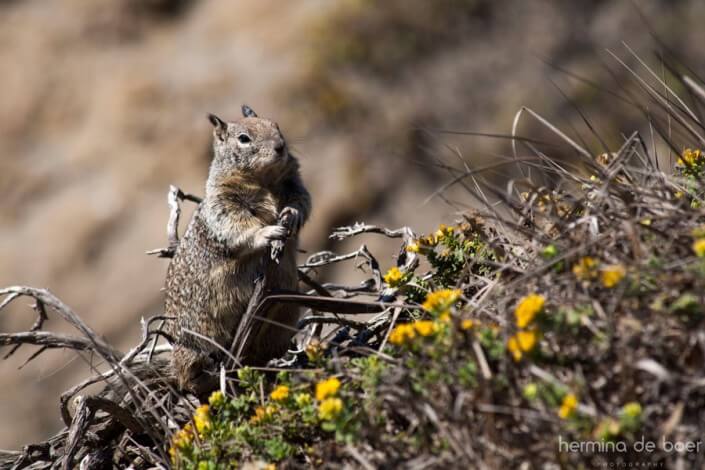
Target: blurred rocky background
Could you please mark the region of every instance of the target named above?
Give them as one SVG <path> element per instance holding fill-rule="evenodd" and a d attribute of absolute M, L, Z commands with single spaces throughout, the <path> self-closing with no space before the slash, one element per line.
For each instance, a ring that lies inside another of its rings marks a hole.
<path fill-rule="evenodd" d="M 3 0 L 0 9 L 0 285 L 25 284 L 50 288 L 110 342 L 124 349 L 138 341 L 140 317 L 160 313 L 166 261 L 145 256 L 144 251 L 165 245 L 166 195 L 169 183 L 201 195 L 209 163 L 211 130 L 205 116 L 208 111 L 234 119 L 242 102 L 278 121 L 301 160 L 304 177 L 314 197 L 314 216 L 303 232 L 302 249 L 346 251 L 357 247 L 327 241 L 331 227 L 361 221 L 428 231 L 442 221 L 452 221 L 469 201 L 466 193 L 425 200 L 450 177 L 446 165 L 472 168 L 507 158 L 509 148 L 505 139 L 447 133 L 440 130 L 508 134 L 518 108 L 527 105 L 560 125 L 568 134 L 586 136 L 592 149 L 600 149 L 575 111 L 582 110 L 609 146 L 619 146 L 625 133 L 644 126 L 639 110 L 610 94 L 634 95 L 637 91 L 628 71 L 605 51 L 607 47 L 631 66 L 639 66 L 622 41 L 651 63 L 667 48 L 696 67 L 702 65 L 705 2 L 665 0 L 606 1 L 411 0 L 289 1 L 262 0 Z M 15 448 L 59 430 L 58 394 L 90 372 L 91 358 L 56 351 L 18 371 L 29 350 L 0 364 L 0 448 Z M 26 329 L 33 320 L 31 309 L 13 309 L 0 318 L 0 331 Z M 392 264 L 391 250 L 370 237 L 370 247 L 385 268 Z M 522 120 L 518 133 L 526 135 L 535 124 Z M 504 171 L 500 166 L 484 175 L 489 179 Z"/>

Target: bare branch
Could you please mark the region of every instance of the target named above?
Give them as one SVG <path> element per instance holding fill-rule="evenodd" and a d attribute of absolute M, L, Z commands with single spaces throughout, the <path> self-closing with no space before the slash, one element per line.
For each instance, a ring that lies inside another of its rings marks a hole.
<path fill-rule="evenodd" d="M 394 230 L 362 223 L 356 223 L 351 226 L 336 227 L 329 237 L 330 239 L 343 240 L 359 234 L 368 233 L 382 234 L 390 238 L 402 238 L 405 240 L 412 240 L 416 238 L 414 232 L 408 227 L 403 227 Z"/>
<path fill-rule="evenodd" d="M 166 229 L 167 233 L 168 247 L 147 251 L 147 255 L 157 255 L 157 257 L 172 258 L 175 253 L 179 243 L 178 228 L 181 212 L 179 201 L 187 200 L 199 204 L 203 199 L 188 193 L 185 193 L 172 184 L 167 195 L 167 200 L 170 210 L 170 215 L 168 220 Z"/>
<path fill-rule="evenodd" d="M 43 325 L 44 321 L 48 319 L 45 308 L 43 303 L 36 299 L 33 307 L 38 314 L 38 318 L 37 319 L 29 331 L 33 332 L 40 330 Z M 7 359 L 13 355 L 20 347 L 23 343 L 17 343 L 2 359 Z M 9 298 L 10 301 L 16 297 L 12 295 L 6 298 L 6 302 Z M 37 356 L 32 355 L 34 356 L 27 361 L 27 362 Z M 45 349 L 43 348 L 38 352 L 40 353 Z M 0 311 L 2 308 L 0 306 Z"/>
<path fill-rule="evenodd" d="M 366 245 L 362 245 L 357 251 L 342 255 L 336 256 L 333 252 L 327 251 L 319 252 L 310 256 L 304 264 L 299 266 L 300 269 L 304 270 L 328 265 L 361 257 L 367 260 L 367 264 L 370 268 L 372 272 L 376 290 L 380 289 L 382 282 L 382 276 L 379 268 L 379 264 L 374 256 L 371 254 Z"/>
<path fill-rule="evenodd" d="M 29 344 L 47 347 L 53 349 L 60 348 L 64 348 L 76 350 L 89 350 L 93 347 L 93 343 L 89 340 L 84 338 L 42 331 L 29 331 L 25 332 L 15 333 L 10 334 L 4 333 L 0 333 L 0 346 L 15 345 L 14 351 L 18 345 Z"/>
<path fill-rule="evenodd" d="M 344 326 L 348 326 L 357 330 L 367 329 L 368 325 L 364 322 L 359 322 L 342 318 L 339 318 L 327 316 L 309 316 L 301 319 L 298 324 L 299 328 L 303 328 L 311 324 L 334 324 Z"/>
<path fill-rule="evenodd" d="M 70 308 L 46 289 L 39 289 L 23 286 L 14 286 L 0 289 L 0 296 L 13 296 L 13 299 L 22 296 L 28 296 L 33 298 L 42 304 L 50 307 L 66 321 L 88 338 L 92 345 L 92 349 L 105 358 L 109 358 L 115 360 L 122 356 L 121 353 L 108 344 L 101 338 Z M 39 310 L 40 319 L 35 322 L 35 326 L 42 323 L 42 315 L 46 316 L 42 306 Z M 9 304 L 9 302 L 3 302 L 3 307 Z"/>

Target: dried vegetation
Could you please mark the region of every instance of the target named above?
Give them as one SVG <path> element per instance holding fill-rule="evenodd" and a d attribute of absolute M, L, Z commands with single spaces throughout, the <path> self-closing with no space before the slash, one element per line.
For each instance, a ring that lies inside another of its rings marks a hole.
<path fill-rule="evenodd" d="M 361 224 L 336 229 L 331 238 L 383 236 L 400 240 L 395 266 L 383 267 L 365 245 L 349 254 L 315 253 L 300 268 L 305 293 L 270 293 L 263 284 L 250 304 L 245 327 L 254 323 L 269 302 L 289 302 L 306 308 L 295 350 L 266 369 L 240 367 L 235 356 L 220 368 L 221 387 L 203 405 L 172 390 L 161 357 L 166 348 L 157 344 L 160 316 L 145 322 L 142 343 L 124 355 L 103 342 L 72 310 L 47 291 L 21 287 L 2 288 L 0 309 L 22 297 L 34 298 L 38 319 L 30 331 L 0 335 L 0 344 L 16 352 L 19 345 L 39 345 L 31 361 L 47 348 L 71 348 L 93 359 L 98 374 L 66 392 L 60 399 L 66 429 L 48 441 L 1 455 L 2 462 L 19 467 L 44 468 L 107 464 L 205 469 L 247 463 L 264 468 L 332 467 L 479 468 L 539 467 L 548 462 L 570 468 L 645 461 L 668 467 L 695 468 L 705 464 L 705 453 L 670 450 L 663 442 L 698 442 L 704 433 L 705 337 L 702 330 L 705 283 L 705 153 L 705 131 L 699 111 L 705 101 L 701 80 L 667 62 L 672 74 L 666 81 L 646 68 L 633 75 L 643 94 L 622 98 L 643 110 L 650 135 L 628 134 L 619 149 L 605 148 L 587 120 L 585 138 L 595 141 L 594 149 L 526 107 L 517 114 L 515 129 L 527 118 L 535 119 L 575 154 L 571 160 L 551 158 L 550 147 L 528 139 L 514 140 L 513 154 L 497 165 L 514 166 L 523 175 L 497 187 L 469 167 L 447 168 L 453 179 L 438 192 L 460 185 L 479 209 L 462 213 L 457 221 L 423 237 L 406 227 L 395 230 Z M 369 276 L 360 286 L 336 285 L 317 278 L 318 267 L 351 261 Z M 79 331 L 70 337 L 42 330 L 44 319 L 55 312 Z M 559 441 L 612 443 L 604 453 L 594 447 L 577 452 L 562 451 Z M 186 195 L 173 188 L 169 243 L 175 247 L 178 200 Z M 98 394 L 81 394 L 87 384 L 103 381 L 107 388 Z M 691 92 L 687 100 L 670 91 L 673 80 Z M 658 444 L 651 452 L 633 450 L 639 439 Z M 169 257 L 170 248 L 157 253 Z"/>

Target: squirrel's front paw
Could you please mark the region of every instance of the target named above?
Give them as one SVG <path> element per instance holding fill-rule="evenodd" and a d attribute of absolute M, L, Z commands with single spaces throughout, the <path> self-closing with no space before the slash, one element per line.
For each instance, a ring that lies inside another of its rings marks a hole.
<path fill-rule="evenodd" d="M 290 230 L 292 234 L 296 234 L 300 229 L 303 223 L 303 218 L 299 210 L 291 206 L 287 206 L 280 212 L 279 217 L 280 223 L 286 227 Z"/>
<path fill-rule="evenodd" d="M 280 225 L 270 225 L 261 228 L 256 232 L 253 243 L 255 248 L 264 248 L 269 246 L 272 241 L 276 240 L 280 240 L 282 241 L 286 239 L 289 230 L 285 227 Z"/>

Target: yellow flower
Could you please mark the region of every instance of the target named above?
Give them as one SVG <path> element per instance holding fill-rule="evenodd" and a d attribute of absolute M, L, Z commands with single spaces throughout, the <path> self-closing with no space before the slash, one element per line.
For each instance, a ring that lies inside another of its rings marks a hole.
<path fill-rule="evenodd" d="M 415 241 L 406 246 L 405 250 L 409 252 L 415 253 L 419 253 L 420 249 L 419 243 Z"/>
<path fill-rule="evenodd" d="M 704 156 L 702 152 L 698 149 L 694 150 L 686 148 L 683 152 L 681 158 L 678 159 L 678 164 L 682 165 L 693 166 L 701 162 L 703 156 Z"/>
<path fill-rule="evenodd" d="M 572 393 L 567 393 L 563 399 L 562 403 L 558 412 L 559 418 L 566 419 L 573 415 L 577 407 L 578 402 L 576 396 Z"/>
<path fill-rule="evenodd" d="M 695 253 L 697 257 L 705 257 L 705 238 L 699 238 L 693 243 L 692 248 Z"/>
<path fill-rule="evenodd" d="M 434 247 L 436 246 L 438 242 L 437 238 L 433 235 L 428 235 L 428 236 L 421 238 L 420 241 L 423 245 L 425 245 L 429 247 Z"/>
<path fill-rule="evenodd" d="M 169 449 L 169 454 L 173 462 L 176 458 L 177 451 L 181 450 L 190 445 L 193 440 L 193 426 L 190 421 L 185 424 L 183 428 L 175 432 L 171 439 L 171 446 Z"/>
<path fill-rule="evenodd" d="M 398 267 L 394 266 L 385 274 L 383 278 L 385 283 L 392 287 L 395 287 L 399 285 L 403 279 L 404 275 Z"/>
<path fill-rule="evenodd" d="M 519 346 L 519 344 L 515 336 L 513 336 L 508 339 L 507 343 L 507 347 L 516 362 L 522 359 L 523 354 Z"/>
<path fill-rule="evenodd" d="M 630 418 L 636 418 L 642 415 L 642 408 L 639 402 L 630 402 L 625 404 L 622 409 L 622 413 L 626 416 Z"/>
<path fill-rule="evenodd" d="M 545 303 L 545 299 L 543 296 L 536 294 L 531 294 L 521 299 L 518 304 L 515 310 L 516 323 L 519 328 L 524 328 L 530 324 L 538 313 L 542 310 Z"/>
<path fill-rule="evenodd" d="M 268 464 L 262 469 L 265 470 L 276 470 L 276 465 L 274 464 Z"/>
<path fill-rule="evenodd" d="M 452 234 L 454 230 L 454 227 L 441 224 L 438 229 L 435 233 L 434 235 L 434 239 L 435 243 L 437 243 L 441 241 L 447 236 Z"/>
<path fill-rule="evenodd" d="M 209 398 L 209 402 L 210 406 L 215 407 L 221 406 L 224 402 L 225 401 L 225 397 L 223 393 L 219 390 L 212 393 Z"/>
<path fill-rule="evenodd" d="M 195 425 L 196 429 L 200 435 L 202 434 L 211 427 L 211 423 L 209 409 L 209 404 L 204 404 L 196 408 L 193 418 Z"/>
<path fill-rule="evenodd" d="M 327 398 L 320 403 L 318 415 L 320 419 L 325 420 L 331 420 L 336 416 L 342 411 L 343 405 L 341 398 Z"/>
<path fill-rule="evenodd" d="M 390 333 L 389 338 L 390 343 L 397 345 L 403 345 L 406 341 L 411 340 L 416 336 L 415 330 L 412 324 L 400 324 L 395 327 Z"/>
<path fill-rule="evenodd" d="M 533 330 L 523 331 L 524 330 L 518 332 L 513 336 L 508 339 L 507 346 L 515 361 L 519 361 L 523 357 L 523 353 L 532 351 L 537 343 L 538 337 L 537 333 Z"/>
<path fill-rule="evenodd" d="M 332 377 L 328 379 L 318 383 L 316 386 L 316 399 L 319 401 L 323 401 L 323 400 L 336 394 L 340 387 L 340 382 L 336 377 Z"/>
<path fill-rule="evenodd" d="M 626 271 L 623 265 L 618 264 L 616 265 L 611 265 L 604 267 L 601 271 L 601 281 L 604 287 L 611 288 L 615 286 L 625 277 Z"/>
<path fill-rule="evenodd" d="M 191 443 L 193 438 L 192 423 L 188 422 L 183 428 L 176 432 L 172 440 L 174 447 L 183 447 Z"/>
<path fill-rule="evenodd" d="M 424 320 L 420 320 L 413 323 L 414 330 L 421 336 L 429 336 L 434 333 L 437 329 L 436 324 L 432 321 Z"/>
<path fill-rule="evenodd" d="M 263 421 L 268 418 L 272 416 L 277 410 L 276 406 L 269 405 L 271 406 L 264 407 L 260 406 L 255 409 L 255 414 L 250 418 L 250 422 L 254 424 Z"/>
<path fill-rule="evenodd" d="M 266 416 L 265 408 L 260 406 L 255 409 L 255 414 L 250 418 L 250 422 L 252 423 L 256 423 L 263 420 Z"/>
<path fill-rule="evenodd" d="M 458 289 L 454 290 L 450 289 L 442 289 L 428 294 L 422 306 L 425 310 L 440 314 L 452 307 L 459 299 L 462 294 L 462 291 Z"/>
<path fill-rule="evenodd" d="M 311 403 L 311 395 L 307 393 L 300 393 L 295 396 L 295 401 L 298 407 L 303 407 Z"/>
<path fill-rule="evenodd" d="M 286 400 L 289 396 L 289 387 L 285 385 L 279 385 L 271 392 L 270 397 L 275 401 L 282 401 Z"/>
<path fill-rule="evenodd" d="M 320 342 L 316 340 L 312 340 L 306 347 L 305 351 L 307 357 L 310 362 L 315 362 L 322 358 L 324 351 L 322 346 Z"/>
<path fill-rule="evenodd" d="M 598 261 L 591 257 L 587 256 L 582 258 L 573 266 L 572 271 L 575 276 L 580 280 L 588 280 L 594 278 L 596 274 L 596 269 L 598 265 Z"/>
<path fill-rule="evenodd" d="M 535 331 L 531 330 L 527 331 L 521 331 L 517 332 L 516 336 L 519 346 L 522 351 L 527 352 L 531 351 L 535 347 L 537 340 L 537 335 Z"/>
<path fill-rule="evenodd" d="M 179 451 L 190 445 L 193 439 L 193 432 L 192 423 L 188 422 L 183 428 L 179 430 L 173 435 L 172 440 L 172 445 L 169 450 L 169 453 L 173 461 L 175 461 L 178 449 Z"/>
<path fill-rule="evenodd" d="M 475 324 L 473 320 L 471 319 L 463 319 L 460 324 L 460 328 L 463 330 L 468 330 L 473 328 Z"/>
<path fill-rule="evenodd" d="M 525 385 L 522 390 L 522 393 L 525 398 L 530 401 L 535 399 L 537 398 L 539 389 L 537 384 L 532 382 Z"/>

